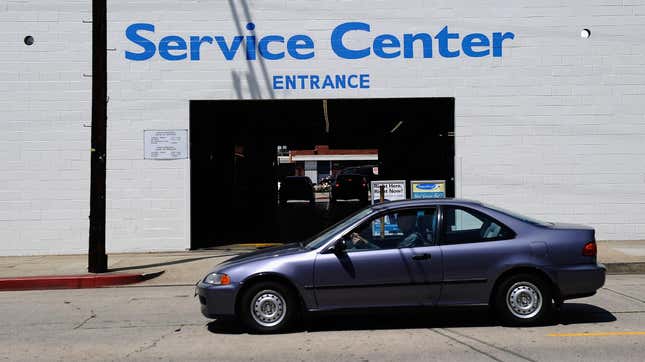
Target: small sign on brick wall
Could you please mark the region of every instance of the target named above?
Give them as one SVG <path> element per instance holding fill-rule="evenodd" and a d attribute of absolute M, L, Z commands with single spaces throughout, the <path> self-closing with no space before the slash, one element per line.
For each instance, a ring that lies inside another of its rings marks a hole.
<path fill-rule="evenodd" d="M 180 129 L 178 130 L 144 130 L 144 158 L 154 160 L 163 160 L 186 159 L 188 158 L 188 129 Z"/>

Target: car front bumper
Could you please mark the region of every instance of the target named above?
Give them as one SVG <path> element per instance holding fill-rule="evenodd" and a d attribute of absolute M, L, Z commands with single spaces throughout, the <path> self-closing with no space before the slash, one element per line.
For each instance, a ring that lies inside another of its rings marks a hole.
<path fill-rule="evenodd" d="M 601 264 L 592 264 L 590 265 L 584 265 L 568 266 L 563 268 L 559 268 L 556 274 L 557 282 L 562 300 L 584 297 L 593 295 L 605 284 L 606 267 Z"/>
<path fill-rule="evenodd" d="M 236 284 L 224 285 L 214 285 L 203 283 L 201 280 L 196 286 L 196 290 L 195 292 L 199 299 L 202 314 L 208 318 L 220 318 L 235 317 L 235 304 L 238 287 Z"/>

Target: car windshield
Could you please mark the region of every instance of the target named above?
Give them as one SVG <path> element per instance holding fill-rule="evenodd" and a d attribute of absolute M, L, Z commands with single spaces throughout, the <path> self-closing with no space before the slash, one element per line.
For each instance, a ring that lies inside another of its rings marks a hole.
<path fill-rule="evenodd" d="M 486 207 L 490 209 L 507 215 L 520 220 L 526 222 L 536 225 L 543 226 L 551 226 L 553 223 L 546 222 L 529 217 L 512 211 L 488 204 L 482 204 Z"/>
<path fill-rule="evenodd" d="M 329 239 L 332 236 L 354 223 L 370 214 L 373 210 L 369 207 L 358 211 L 352 215 L 344 219 L 324 230 L 318 234 L 309 239 L 309 242 L 304 246 L 310 250 L 316 249 L 325 244 Z"/>

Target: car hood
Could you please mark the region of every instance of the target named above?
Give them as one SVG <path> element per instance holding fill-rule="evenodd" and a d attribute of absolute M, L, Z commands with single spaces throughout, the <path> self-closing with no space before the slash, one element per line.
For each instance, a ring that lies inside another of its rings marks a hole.
<path fill-rule="evenodd" d="M 287 255 L 289 255 L 306 252 L 308 250 L 297 243 L 288 244 L 274 247 L 264 248 L 253 252 L 245 253 L 227 260 L 217 266 L 217 269 L 221 269 L 245 263 Z"/>

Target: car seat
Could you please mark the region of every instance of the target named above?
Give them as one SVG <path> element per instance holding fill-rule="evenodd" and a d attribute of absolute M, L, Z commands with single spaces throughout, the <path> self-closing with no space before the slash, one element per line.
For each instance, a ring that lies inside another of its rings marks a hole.
<path fill-rule="evenodd" d="M 489 221 L 482 226 L 481 230 L 481 234 L 482 239 L 489 239 L 498 237 L 501 230 L 501 226 L 496 223 Z"/>
<path fill-rule="evenodd" d="M 434 244 L 434 238 L 433 231 L 435 228 L 436 219 L 433 214 L 425 214 L 418 217 L 417 223 L 418 227 L 418 230 L 426 241 L 426 243 L 431 245 Z"/>
<path fill-rule="evenodd" d="M 429 225 L 430 225 L 428 219 L 432 215 L 426 215 L 422 212 L 418 212 L 420 213 L 416 216 L 414 231 L 422 237 L 413 243 L 405 242 L 402 241 L 399 245 L 399 247 L 418 247 L 425 246 L 433 244 L 432 230 Z"/>

